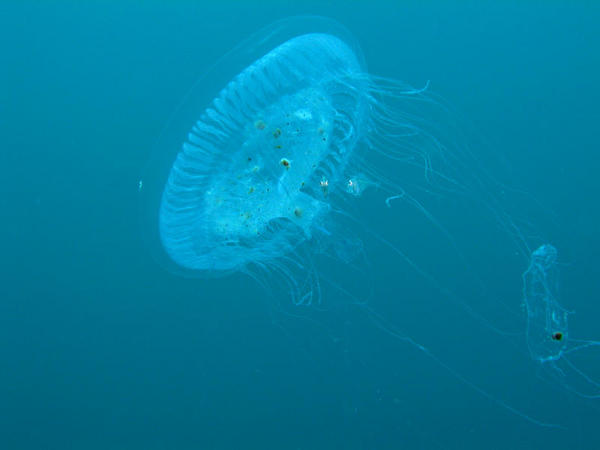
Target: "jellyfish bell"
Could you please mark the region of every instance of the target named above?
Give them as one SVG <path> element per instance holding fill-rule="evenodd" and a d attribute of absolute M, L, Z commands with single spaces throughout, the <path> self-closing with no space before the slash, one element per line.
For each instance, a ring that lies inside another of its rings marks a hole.
<path fill-rule="evenodd" d="M 190 91 L 157 142 L 153 158 L 139 184 L 144 206 L 142 222 L 146 241 L 156 259 L 169 270 L 188 276 L 213 277 L 246 270 L 250 267 L 287 269 L 281 258 L 291 255 L 309 241 L 318 241 L 316 248 L 348 259 L 354 252 L 335 247 L 356 241 L 350 231 L 357 221 L 351 212 L 353 200 L 370 187 L 376 187 L 390 197 L 402 190 L 370 153 L 421 167 L 430 162 L 427 148 L 433 148 L 434 141 L 405 116 L 407 109 L 387 107 L 382 97 L 400 100 L 418 95 L 419 91 L 392 80 L 378 79 L 368 73 L 361 49 L 348 31 L 332 20 L 310 17 L 289 19 L 277 23 L 251 37 L 219 61 Z"/>
<path fill-rule="evenodd" d="M 364 132 L 367 103 L 361 83 L 367 82 L 360 77 L 366 70 L 362 53 L 350 34 L 340 25 L 330 20 L 310 17 L 287 20 L 275 24 L 253 36 L 221 59 L 190 91 L 157 142 L 153 157 L 139 183 L 143 202 L 142 223 L 146 242 L 159 263 L 174 272 L 189 276 L 213 277 L 244 270 L 251 264 L 266 265 L 290 253 L 317 234 L 332 227 L 323 225 L 331 209 L 330 198 L 322 193 L 341 189 L 356 140 Z M 355 94 L 344 91 L 345 79 L 354 79 Z"/>

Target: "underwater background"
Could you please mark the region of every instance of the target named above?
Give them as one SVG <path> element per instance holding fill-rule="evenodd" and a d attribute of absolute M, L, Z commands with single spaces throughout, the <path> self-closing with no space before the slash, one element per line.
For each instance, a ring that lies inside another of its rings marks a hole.
<path fill-rule="evenodd" d="M 522 313 L 520 275 L 528 266 L 498 259 L 483 276 L 456 269 L 449 252 L 437 256 L 427 232 L 403 220 L 401 207 L 393 216 L 370 196 L 360 198 L 370 221 L 382 223 L 402 249 L 454 288 L 481 282 L 492 296 L 466 299 L 468 306 L 447 300 L 393 253 L 372 249 L 372 268 L 385 283 L 369 306 L 426 350 L 383 331 L 362 308 L 343 307 L 345 299 L 325 296 L 319 309 L 295 308 L 284 291 L 267 294 L 252 280 L 238 273 L 222 279 L 190 279 L 171 274 L 154 261 L 141 236 L 138 183 L 160 132 L 190 87 L 220 57 L 255 32 L 277 20 L 296 15 L 321 15 L 347 26 L 362 48 L 370 71 L 420 87 L 430 80 L 430 89 L 445 100 L 466 124 L 464 137 L 489 175 L 524 195 L 525 201 L 512 203 L 511 215 L 525 219 L 531 243 L 552 242 L 561 259 L 560 303 L 570 311 L 569 335 L 600 340 L 598 203 L 600 163 L 598 140 L 600 91 L 600 3 L 593 1 L 428 1 L 150 2 L 124 1 L 3 1 L 0 5 L 0 206 L 4 216 L 0 224 L 0 449 L 399 449 L 600 449 L 600 399 L 585 399 L 568 389 L 572 385 L 533 361 L 526 350 L 525 321 L 500 314 L 496 299 Z M 503 249 L 467 217 L 457 216 L 447 226 L 466 253 L 500 254 Z M 576 360 L 579 370 L 600 379 L 600 352 L 591 349 Z M 538 426 L 511 409 L 557 427 Z M 582 391 L 599 393 L 591 384 L 577 380 Z M 493 321 L 496 332 L 485 326 L 479 314 Z"/>

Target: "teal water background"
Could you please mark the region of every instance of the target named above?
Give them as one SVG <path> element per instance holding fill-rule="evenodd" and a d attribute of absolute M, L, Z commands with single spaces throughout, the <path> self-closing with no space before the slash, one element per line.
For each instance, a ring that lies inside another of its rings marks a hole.
<path fill-rule="evenodd" d="M 600 90 L 600 7 L 597 2 L 440 2 L 169 2 L 7 2 L 0 3 L 0 170 L 1 176 L 0 391 L 0 449 L 193 449 L 257 448 L 298 449 L 486 448 L 495 449 L 594 449 L 600 447 L 600 400 L 584 400 L 571 393 L 528 358 L 524 336 L 501 336 L 484 328 L 458 305 L 417 291 L 414 272 L 394 279 L 372 306 L 464 377 L 462 381 L 415 346 L 383 334 L 360 309 L 299 312 L 289 305 L 279 309 L 253 281 L 240 275 L 214 280 L 184 279 L 168 273 L 153 261 L 139 233 L 138 181 L 160 131 L 195 80 L 222 55 L 256 31 L 278 19 L 300 14 L 317 14 L 337 20 L 351 31 L 364 51 L 370 71 L 421 86 L 430 79 L 432 89 L 454 107 L 482 141 L 480 161 L 505 182 L 526 193 L 545 214 L 529 213 L 526 202 L 515 205 L 517 217 L 530 217 L 534 228 L 557 247 L 561 256 L 561 302 L 572 311 L 571 334 L 600 340 L 598 205 L 599 181 L 598 133 Z M 499 261 L 495 272 L 483 278 L 490 288 L 517 294 L 503 300 L 518 310 L 522 267 L 505 266 Z M 469 382 L 531 417 L 564 426 L 558 430 L 534 425 L 469 386 Z M 465 284 L 472 282 L 467 272 L 454 277 L 449 260 L 429 261 L 438 273 Z M 600 375 L 600 352 L 591 352 L 580 363 L 587 373 Z M 474 230 L 456 239 L 485 242 L 485 230 Z M 376 270 L 399 263 L 374 257 Z M 428 240 L 407 242 L 413 254 Z M 475 304 L 481 313 L 489 313 L 487 303 Z M 402 219 L 391 225 L 402 236 Z M 274 294 L 282 304 L 287 296 Z"/>

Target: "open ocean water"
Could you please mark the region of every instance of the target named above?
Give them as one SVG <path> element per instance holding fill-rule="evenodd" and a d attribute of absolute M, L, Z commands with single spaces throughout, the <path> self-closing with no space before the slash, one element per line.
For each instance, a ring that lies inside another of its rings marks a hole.
<path fill-rule="evenodd" d="M 0 1 L 0 352 L 0 449 L 527 449 L 600 449 L 600 347 L 593 344 L 543 364 L 531 356 L 540 320 L 526 316 L 528 309 L 568 315 L 568 325 L 559 330 L 573 349 L 579 340 L 600 340 L 599 199 L 600 3 L 595 1 L 175 1 Z M 384 203 L 389 196 L 378 179 L 351 206 L 356 230 L 332 229 L 328 241 L 303 243 L 320 279 L 304 285 L 310 258 L 289 270 L 258 276 L 262 284 L 239 272 L 223 277 L 189 278 L 167 269 L 143 231 L 156 226 L 147 210 L 144 185 L 161 183 L 150 169 L 163 130 L 191 88 L 213 98 L 219 91 L 204 79 L 228 81 L 246 54 L 286 33 L 286 26 L 310 29 L 317 15 L 341 23 L 362 49 L 369 73 L 404 81 L 433 100 L 415 108 L 444 147 L 418 147 L 431 158 L 432 181 L 420 160 L 385 162 L 390 147 L 376 160 L 403 197 Z M 557 248 L 558 258 L 547 285 L 555 288 L 555 304 L 522 294 L 529 253 L 545 242 Z M 313 305 L 293 305 L 289 290 L 295 280 L 315 295 Z M 354 259 L 357 242 L 364 247 L 365 258 Z M 241 50 L 214 66 L 217 61 L 238 45 Z M 445 183 L 437 174 L 448 174 L 457 185 Z M 280 28 L 259 31 L 282 19 Z"/>

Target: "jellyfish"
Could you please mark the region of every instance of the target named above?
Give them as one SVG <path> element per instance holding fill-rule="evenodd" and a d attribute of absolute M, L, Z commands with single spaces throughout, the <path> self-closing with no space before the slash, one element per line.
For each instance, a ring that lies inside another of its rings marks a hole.
<path fill-rule="evenodd" d="M 244 270 L 249 266 L 276 267 L 288 279 L 293 278 L 288 268 L 278 262 L 315 235 L 330 236 L 336 196 L 345 194 L 344 183 L 356 184 L 350 195 L 358 195 L 358 181 L 346 175 L 354 160 L 357 142 L 363 139 L 369 125 L 370 94 L 365 69 L 360 57 L 352 47 L 337 36 L 324 33 L 309 33 L 292 38 L 273 49 L 247 67 L 221 90 L 192 127 L 172 166 L 163 192 L 158 215 L 160 241 L 169 258 L 184 269 L 208 274 Z"/>
<path fill-rule="evenodd" d="M 558 253 L 555 247 L 550 244 L 543 244 L 532 252 L 529 266 L 523 274 L 523 300 L 527 316 L 527 343 L 530 354 L 533 360 L 550 369 L 553 376 L 566 388 L 580 396 L 588 398 L 600 398 L 600 381 L 595 379 L 571 361 L 571 356 L 584 350 L 600 346 L 600 342 L 591 340 L 576 339 L 569 335 L 568 318 L 572 312 L 564 308 L 558 301 L 558 286 L 559 278 L 557 257 Z"/>
<path fill-rule="evenodd" d="M 297 34 L 289 30 L 290 38 L 271 47 L 225 83 L 201 109 L 197 98 L 188 99 L 182 109 L 198 108 L 193 123 L 172 120 L 159 145 L 161 164 L 138 184 L 148 200 L 146 236 L 152 243 L 153 252 L 164 266 L 189 276 L 216 277 L 233 272 L 276 272 L 290 282 L 290 293 L 295 298 L 305 296 L 294 283 L 294 272 L 305 257 L 301 252 L 306 243 L 320 251 L 346 255 L 344 259 L 352 259 L 360 247 L 346 225 L 354 220 L 348 212 L 348 203 L 367 189 L 374 187 L 388 193 L 387 197 L 396 196 L 401 189 L 383 175 L 364 157 L 371 152 L 385 153 L 389 158 L 406 160 L 427 159 L 427 155 L 414 144 L 391 145 L 400 136 L 420 133 L 415 126 L 381 101 L 380 96 L 415 97 L 419 92 L 399 82 L 384 84 L 368 73 L 360 48 L 343 28 L 328 22 L 326 30 Z M 338 248 L 352 242 L 351 248 Z M 422 139 L 432 139 L 423 132 Z"/>
<path fill-rule="evenodd" d="M 423 88 L 414 88 L 397 80 L 370 74 L 358 44 L 347 30 L 330 20 L 312 18 L 307 20 L 279 22 L 230 53 L 194 86 L 159 138 L 153 158 L 138 185 L 143 201 L 144 237 L 157 261 L 167 269 L 183 276 L 213 278 L 240 272 L 249 275 L 272 295 L 271 283 L 278 283 L 295 306 L 312 306 L 323 302 L 322 283 L 353 302 L 384 332 L 419 349 L 464 384 L 514 414 L 540 426 L 555 426 L 530 416 L 485 391 L 420 342 L 397 329 L 368 303 L 377 277 L 385 270 L 396 270 L 396 264 L 371 264 L 364 243 L 365 238 L 389 250 L 443 297 L 462 307 L 473 318 L 496 333 L 497 329 L 424 266 L 433 264 L 422 249 L 432 244 L 439 259 L 441 243 L 427 239 L 417 244 L 418 252 L 410 256 L 398 245 L 398 238 L 408 235 L 395 222 L 386 236 L 388 222 L 370 223 L 372 201 L 397 215 L 399 204 L 417 214 L 414 231 L 434 230 L 471 276 L 478 271 L 461 250 L 452 231 L 436 216 L 435 209 L 452 203 L 451 214 L 487 211 L 489 224 L 474 223 L 474 228 L 497 227 L 512 245 L 522 248 L 523 234 L 500 204 L 500 198 L 485 186 L 486 172 L 471 164 L 475 159 L 467 147 L 455 145 L 455 136 L 443 143 L 446 130 L 433 117 L 421 111 L 432 106 L 446 115 L 425 81 Z M 335 278 L 330 262 L 351 272 L 344 282 Z M 367 205 L 360 202 L 370 191 L 375 193 Z M 474 283 L 484 292 L 486 283 Z M 345 284 L 355 280 L 356 289 Z"/>

